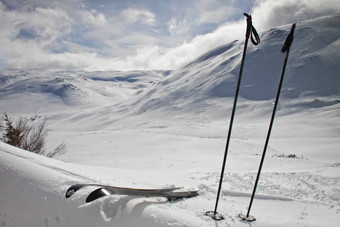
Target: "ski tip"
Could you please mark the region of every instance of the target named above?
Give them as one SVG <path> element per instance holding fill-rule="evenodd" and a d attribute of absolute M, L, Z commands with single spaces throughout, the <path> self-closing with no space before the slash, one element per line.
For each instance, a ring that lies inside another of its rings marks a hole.
<path fill-rule="evenodd" d="M 188 197 L 194 197 L 199 195 L 198 191 L 196 190 L 192 191 L 189 191 L 188 193 Z"/>
<path fill-rule="evenodd" d="M 72 196 L 75 192 L 76 191 L 68 189 L 66 192 L 65 197 L 68 198 Z"/>
<path fill-rule="evenodd" d="M 65 197 L 68 198 L 70 197 L 77 191 L 81 188 L 85 186 L 84 184 L 77 184 L 73 185 L 67 189 L 66 194 L 65 192 Z"/>
<path fill-rule="evenodd" d="M 104 196 L 110 195 L 110 194 L 106 189 L 102 188 L 99 188 L 90 193 L 86 199 L 86 203 L 89 203 Z"/>
<path fill-rule="evenodd" d="M 185 191 L 181 192 L 173 192 L 165 193 L 165 198 L 166 196 L 168 200 L 171 201 L 179 200 L 179 199 L 195 197 L 199 195 L 198 191 Z"/>

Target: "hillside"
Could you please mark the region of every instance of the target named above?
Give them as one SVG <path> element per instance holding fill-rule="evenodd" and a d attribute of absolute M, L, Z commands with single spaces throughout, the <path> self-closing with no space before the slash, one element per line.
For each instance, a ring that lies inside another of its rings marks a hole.
<path fill-rule="evenodd" d="M 283 102 L 300 98 L 300 103 L 296 104 L 312 107 L 316 105 L 320 107 L 333 105 L 339 102 L 340 79 L 339 73 L 340 69 L 339 35 L 340 31 L 340 16 L 331 16 L 298 23 L 294 41 L 291 51 L 282 93 Z M 184 108 L 186 112 L 191 110 L 194 103 L 208 103 L 217 98 L 229 98 L 234 96 L 243 48 L 243 40 L 235 40 L 235 41 L 210 51 L 179 69 L 148 91 L 137 101 L 140 111 L 161 108 Z M 247 53 L 243 78 L 239 95 L 246 100 L 259 101 L 274 99 L 285 55 L 280 52 L 285 38 L 289 32 L 291 25 L 287 25 L 261 33 L 261 44 L 255 47 L 250 44 Z M 315 105 L 315 99 L 320 100 Z M 197 111 L 202 107 L 198 106 Z"/>

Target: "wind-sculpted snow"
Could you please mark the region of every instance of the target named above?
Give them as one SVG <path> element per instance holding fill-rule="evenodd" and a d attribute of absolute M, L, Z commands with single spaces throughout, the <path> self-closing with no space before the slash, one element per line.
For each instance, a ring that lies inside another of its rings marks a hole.
<path fill-rule="evenodd" d="M 204 54 L 198 58 L 193 62 L 186 65 L 184 66 L 189 68 L 190 64 L 193 64 L 209 60 L 210 59 L 222 54 L 225 52 L 229 51 L 230 49 L 234 47 L 234 46 L 237 42 L 236 40 L 232 42 L 223 46 L 217 48 Z"/>
<path fill-rule="evenodd" d="M 135 172 L 122 169 L 110 169 L 64 163 L 59 161 L 49 159 L 0 143 L 1 191 L 4 196 L 0 196 L 0 219 L 2 226 L 104 226 L 111 225 L 116 226 L 215 226 L 216 223 L 204 215 L 204 211 L 213 205 L 211 199 L 215 197 L 218 172 L 208 173 L 199 170 L 186 172 L 187 177 L 179 177 L 181 173 L 176 171 L 177 180 L 184 184 L 183 180 L 188 177 L 191 185 L 196 185 L 201 194 L 197 197 L 176 202 L 169 202 L 164 199 L 147 198 L 132 196 L 113 195 L 104 197 L 93 202 L 85 204 L 85 198 L 95 187 L 80 190 L 68 200 L 64 196 L 66 189 L 74 182 L 90 182 L 92 177 L 109 180 L 113 185 L 117 184 L 126 185 L 138 183 L 141 188 L 149 182 L 157 184 L 173 181 L 166 172 L 161 176 L 148 171 L 139 174 Z M 338 187 L 339 177 L 327 177 L 318 175 L 311 172 L 282 172 L 270 171 L 263 174 L 256 199 L 255 213 L 258 219 L 256 224 L 275 226 L 323 225 L 336 226 L 336 221 L 340 211 L 338 205 L 340 193 Z M 237 213 L 245 212 L 255 176 L 255 173 L 226 173 L 225 186 L 222 192 L 221 211 L 228 219 L 220 224 L 230 224 L 234 226 L 241 226 L 245 225 L 236 218 Z"/>

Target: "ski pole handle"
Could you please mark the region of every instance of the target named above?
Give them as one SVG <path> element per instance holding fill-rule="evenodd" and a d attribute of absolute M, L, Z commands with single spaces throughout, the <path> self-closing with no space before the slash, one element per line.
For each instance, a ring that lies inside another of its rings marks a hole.
<path fill-rule="evenodd" d="M 251 37 L 251 41 L 255 46 L 259 44 L 260 43 L 260 39 L 258 34 L 256 30 L 252 24 L 252 19 L 251 15 L 250 15 L 246 13 L 244 13 L 244 17 L 245 15 L 247 18 L 247 25 L 246 38 L 248 41 L 249 37 Z"/>
<path fill-rule="evenodd" d="M 252 19 L 251 15 L 250 15 L 246 13 L 244 13 L 244 16 L 246 16 L 247 23 L 246 38 L 248 40 L 250 36 L 252 28 Z"/>
<path fill-rule="evenodd" d="M 293 41 L 294 37 L 294 33 L 296 26 L 296 24 L 294 23 L 291 28 L 291 30 L 285 41 L 285 42 L 281 50 L 282 53 L 284 53 L 289 50 Z"/>

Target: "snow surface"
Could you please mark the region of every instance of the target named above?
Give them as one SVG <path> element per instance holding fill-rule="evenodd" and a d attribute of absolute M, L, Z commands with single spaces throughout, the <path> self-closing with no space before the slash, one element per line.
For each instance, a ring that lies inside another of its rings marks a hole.
<path fill-rule="evenodd" d="M 214 209 L 216 194 L 235 88 L 243 46 L 243 40 L 237 40 L 207 53 L 173 72 L 162 71 L 98 72 L 72 71 L 6 70 L 0 71 L 0 110 L 12 116 L 47 116 L 49 129 L 48 146 L 51 149 L 63 141 L 68 145 L 68 152 L 54 159 L 42 157 L 0 142 L 0 226 L 244 226 L 338 226 L 340 219 L 340 124 L 340 15 L 335 15 L 298 23 L 283 86 L 282 94 L 256 196 L 251 213 L 257 220 L 251 224 L 240 221 L 237 214 L 246 213 L 262 152 L 284 57 L 280 50 L 291 25 L 275 28 L 261 34 L 262 42 L 258 47 L 249 45 L 224 180 L 218 211 L 225 216 L 225 220 L 217 222 L 203 214 Z M 85 197 L 95 188 L 91 187 L 80 190 L 69 199 L 65 199 L 65 192 L 70 185 L 81 182 L 107 184 L 124 187 L 153 188 L 175 186 L 199 190 L 199 197 L 170 202 L 160 198 L 144 198 L 128 196 L 108 196 L 86 204 Z M 287 158 L 292 153 L 297 158 Z"/>

